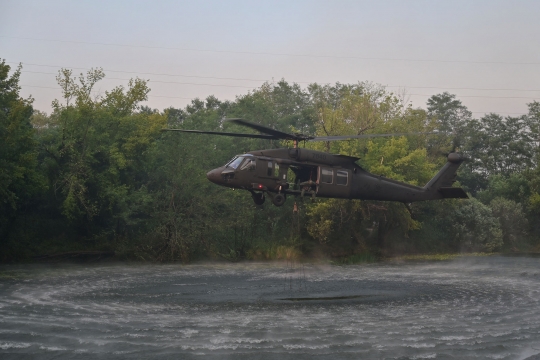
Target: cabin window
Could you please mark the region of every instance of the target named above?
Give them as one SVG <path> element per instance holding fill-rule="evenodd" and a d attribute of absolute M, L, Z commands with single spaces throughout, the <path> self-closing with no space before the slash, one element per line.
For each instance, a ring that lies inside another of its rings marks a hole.
<path fill-rule="evenodd" d="M 322 168 L 321 171 L 321 183 L 326 183 L 331 184 L 333 181 L 333 170 L 329 169 L 326 169 Z"/>
<path fill-rule="evenodd" d="M 272 161 L 269 161 L 268 164 L 267 172 L 267 176 L 272 176 L 273 170 Z"/>
<path fill-rule="evenodd" d="M 337 170 L 336 175 L 336 184 L 339 185 L 345 185 L 345 187 L 348 183 L 348 172 L 345 170 Z"/>
<path fill-rule="evenodd" d="M 277 163 L 275 163 L 274 168 L 274 175 L 275 177 L 279 177 L 279 164 Z"/>

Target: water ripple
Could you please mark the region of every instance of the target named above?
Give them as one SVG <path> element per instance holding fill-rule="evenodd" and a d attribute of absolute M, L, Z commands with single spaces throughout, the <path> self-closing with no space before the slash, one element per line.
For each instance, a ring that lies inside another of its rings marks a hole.
<path fill-rule="evenodd" d="M 540 258 L 480 257 L 428 263 L 374 264 L 353 266 L 305 265 L 262 263 L 195 265 L 106 265 L 84 266 L 66 265 L 19 267 L 6 265 L 1 271 L 24 272 L 24 278 L 0 279 L 0 354 L 41 358 L 43 354 L 56 358 L 72 358 L 83 354 L 115 358 L 225 357 L 296 358 L 302 354 L 310 358 L 385 358 L 406 359 L 451 358 L 531 359 L 539 354 L 540 334 Z"/>

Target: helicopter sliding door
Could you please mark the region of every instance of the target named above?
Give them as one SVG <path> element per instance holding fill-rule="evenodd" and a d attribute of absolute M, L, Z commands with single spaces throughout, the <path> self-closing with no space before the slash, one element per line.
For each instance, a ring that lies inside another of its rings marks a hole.
<path fill-rule="evenodd" d="M 287 174 L 288 166 L 286 165 L 281 165 L 275 161 L 258 160 L 258 165 L 259 163 L 258 169 L 259 169 L 257 173 L 259 177 L 266 178 L 271 178 L 277 180 L 281 182 L 286 182 L 287 178 Z"/>
<path fill-rule="evenodd" d="M 318 180 L 317 195 L 323 197 L 350 198 L 351 186 L 350 187 L 351 177 L 351 172 L 347 169 L 339 169 L 320 166 L 318 173 Z"/>
<path fill-rule="evenodd" d="M 281 164 L 274 160 L 262 160 L 258 159 L 257 162 L 257 170 L 256 174 L 259 181 L 270 189 L 274 191 L 280 191 L 283 186 L 283 190 L 284 189 L 288 188 L 287 179 L 288 172 L 289 166 L 287 165 Z"/>

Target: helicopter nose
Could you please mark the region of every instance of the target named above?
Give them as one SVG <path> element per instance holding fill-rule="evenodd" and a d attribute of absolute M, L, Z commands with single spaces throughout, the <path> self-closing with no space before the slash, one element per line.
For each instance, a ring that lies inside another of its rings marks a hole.
<path fill-rule="evenodd" d="M 210 171 L 209 171 L 206 175 L 208 179 L 209 180 L 214 183 L 219 183 L 220 179 L 221 172 L 220 169 L 214 169 Z"/>

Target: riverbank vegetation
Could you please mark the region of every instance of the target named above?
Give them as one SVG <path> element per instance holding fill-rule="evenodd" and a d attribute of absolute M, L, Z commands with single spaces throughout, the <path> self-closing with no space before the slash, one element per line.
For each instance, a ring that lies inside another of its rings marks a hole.
<path fill-rule="evenodd" d="M 370 259 L 382 256 L 440 253 L 540 251 L 540 172 L 538 165 L 540 131 L 540 101 L 529 102 L 527 115 L 513 117 L 489 113 L 478 119 L 453 95 L 445 92 L 430 97 L 425 108 L 413 108 L 402 97 L 378 85 L 369 83 L 300 86 L 286 82 L 266 83 L 252 92 L 238 95 L 234 101 L 222 101 L 212 96 L 194 100 L 184 108 L 171 107 L 161 111 L 142 106 L 150 91 L 147 81 L 135 78 L 125 87 L 117 87 L 99 95 L 93 89 L 105 75 L 100 68 L 78 76 L 63 68 L 56 77 L 64 97 L 55 101 L 51 115 L 32 108 L 32 100 L 19 97 L 21 68 L 12 69 L 2 60 L 0 70 L 0 261 L 28 260 L 48 254 L 93 251 L 114 252 L 119 259 L 188 262 L 200 258 L 241 259 L 294 259 L 307 256 L 352 259 Z M 446 200 L 412 204 L 409 208 L 400 203 L 332 199 L 296 200 L 299 212 L 293 212 L 293 198 L 280 208 L 269 205 L 255 206 L 248 192 L 234 191 L 209 183 L 205 172 L 246 151 L 287 146 L 275 141 L 162 132 L 163 127 L 217 131 L 245 131 L 222 121 L 228 117 L 240 117 L 285 131 L 317 135 L 439 132 L 447 135 L 419 135 L 335 142 L 307 143 L 305 147 L 359 157 L 359 165 L 376 174 L 422 186 L 446 163 L 446 155 L 455 148 L 468 157 L 458 173 L 459 184 L 470 194 L 471 200 Z"/>

